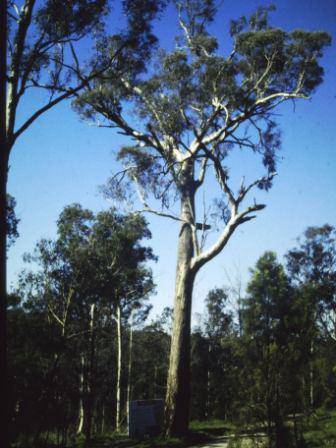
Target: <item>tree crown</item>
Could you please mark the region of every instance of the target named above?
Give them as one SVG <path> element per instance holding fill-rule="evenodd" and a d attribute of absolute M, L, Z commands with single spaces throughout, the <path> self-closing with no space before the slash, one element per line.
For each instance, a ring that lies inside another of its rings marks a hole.
<path fill-rule="evenodd" d="M 276 173 L 277 152 L 281 144 L 280 133 L 273 112 L 283 103 L 309 97 L 323 80 L 323 69 L 319 63 L 324 49 L 331 42 L 328 33 L 299 30 L 288 32 L 271 26 L 268 18 L 269 8 L 260 8 L 250 18 L 242 17 L 231 24 L 232 52 L 227 54 L 221 50 L 219 41 L 209 33 L 209 25 L 214 19 L 217 11 L 214 1 L 184 0 L 175 2 L 180 30 L 174 50 L 159 49 L 151 59 L 152 63 L 140 67 L 121 55 L 108 73 L 94 81 L 89 89 L 75 101 L 75 106 L 86 118 L 98 120 L 98 125 L 116 128 L 135 142 L 120 149 L 118 156 L 126 168 L 109 180 L 106 190 L 116 198 L 130 199 L 131 184 L 135 181 L 136 189 L 145 211 L 155 212 L 148 204 L 148 193 L 152 194 L 166 210 L 186 193 L 186 186 L 194 193 L 206 183 L 212 171 L 217 182 L 209 212 L 203 212 L 214 220 L 224 221 L 225 228 L 218 241 L 209 251 L 201 252 L 209 226 L 207 222 L 198 223 L 199 212 L 194 205 L 187 223 L 194 231 L 195 252 L 200 258 L 194 263 L 199 266 L 214 256 L 222 249 L 237 226 L 255 217 L 252 213 L 263 209 L 266 205 L 255 203 L 240 211 L 248 193 L 255 187 L 268 190 Z M 238 148 L 248 150 L 261 155 L 266 174 L 248 184 L 243 179 L 238 190 L 230 185 L 229 155 Z M 155 213 L 182 221 L 176 215 L 160 210 Z M 102 58 L 110 51 L 106 44 L 101 50 Z M 197 241 L 196 230 L 203 230 L 201 241 Z M 130 111 L 136 119 L 130 119 Z"/>

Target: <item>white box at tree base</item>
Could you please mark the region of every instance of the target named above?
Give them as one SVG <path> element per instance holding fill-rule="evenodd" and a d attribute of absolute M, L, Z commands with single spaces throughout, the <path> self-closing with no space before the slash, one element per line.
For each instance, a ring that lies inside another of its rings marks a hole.
<path fill-rule="evenodd" d="M 130 438 L 141 438 L 146 435 L 153 436 L 159 435 L 161 432 L 163 427 L 164 411 L 164 403 L 162 399 L 155 399 L 151 400 L 143 400 L 131 401 L 129 404 L 129 412 L 128 433 Z"/>

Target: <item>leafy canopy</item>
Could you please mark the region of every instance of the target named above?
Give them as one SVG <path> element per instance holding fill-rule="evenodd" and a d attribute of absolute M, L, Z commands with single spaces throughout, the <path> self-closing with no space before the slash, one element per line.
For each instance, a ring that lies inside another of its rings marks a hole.
<path fill-rule="evenodd" d="M 203 158 L 211 158 L 209 152 L 221 162 L 228 177 L 228 169 L 225 165 L 228 154 L 237 146 L 246 147 L 262 154 L 262 160 L 269 174 L 275 171 L 276 152 L 280 144 L 280 134 L 272 114 L 274 108 L 288 99 L 304 98 L 312 93 L 322 81 L 323 70 L 318 61 L 322 54 L 324 47 L 331 42 L 328 33 L 298 30 L 288 33 L 270 25 L 268 15 L 270 8 L 260 8 L 250 18 L 244 17 L 232 22 L 230 30 L 233 46 L 232 51 L 228 56 L 221 51 L 218 39 L 208 31 L 208 26 L 215 18 L 216 10 L 215 1 L 187 1 L 175 2 L 181 33 L 177 36 L 175 48 L 171 51 L 160 48 L 152 59 L 152 65 L 140 68 L 133 59 L 124 61 L 122 54 L 107 76 L 95 82 L 93 88 L 87 91 L 75 104 L 87 118 L 104 117 L 108 125 L 117 127 L 136 141 L 136 145 L 122 148 L 118 156 L 128 165 L 136 166 L 130 175 L 136 178 L 143 187 L 148 187 L 158 199 L 164 197 L 163 190 L 178 177 L 179 167 L 175 164 L 191 157 L 198 162 Z M 142 128 L 134 130 L 128 118 L 129 106 L 134 116 L 141 118 Z M 268 188 L 271 181 L 266 178 L 257 185 L 261 188 Z M 104 45 L 101 49 L 102 57 L 111 50 Z M 250 130 L 242 132 L 241 127 L 249 125 Z"/>
<path fill-rule="evenodd" d="M 122 216 L 113 209 L 95 214 L 76 203 L 64 208 L 58 220 L 58 237 L 55 241 L 42 239 L 36 246 L 34 253 L 25 255 L 25 261 L 37 264 L 37 269 L 24 271 L 21 276 L 20 289 L 28 300 L 26 305 L 39 306 L 48 311 L 53 310 L 58 313 L 63 309 L 67 300 L 72 312 L 73 317 L 92 304 L 109 307 L 114 311 L 116 306 L 121 304 L 126 318 L 132 309 L 141 311 L 142 306 L 154 289 L 151 270 L 145 265 L 147 261 L 156 259 L 151 248 L 142 245 L 142 240 L 152 237 L 145 221 L 142 217 L 132 215 Z"/>
<path fill-rule="evenodd" d="M 174 2 L 179 29 L 173 49 L 159 48 L 144 65 L 127 53 L 121 52 L 108 72 L 92 81 L 89 88 L 77 98 L 74 105 L 85 118 L 96 121 L 98 125 L 114 128 L 131 139 L 130 144 L 121 148 L 117 155 L 125 168 L 109 180 L 104 193 L 133 203 L 136 192 L 145 210 L 186 223 L 193 232 L 194 254 L 198 255 L 193 265 L 199 267 L 221 251 L 238 225 L 255 218 L 253 214 L 266 206 L 256 202 L 242 210 L 248 193 L 255 187 L 268 190 L 276 173 L 277 152 L 281 143 L 280 131 L 275 120 L 275 111 L 282 103 L 308 98 L 322 82 L 323 70 L 319 61 L 331 39 L 327 33 L 296 30 L 289 32 L 271 26 L 269 19 L 270 8 L 260 8 L 248 18 L 242 17 L 231 23 L 230 32 L 232 51 L 228 54 L 222 50 L 220 41 L 210 33 L 209 26 L 216 16 L 217 8 L 214 1 L 183 0 Z M 230 177 L 229 155 L 237 149 L 248 150 L 261 155 L 264 175 L 246 183 L 244 177 L 239 188 L 232 188 Z M 208 219 L 216 227 L 219 221 L 223 229 L 218 241 L 206 251 L 202 252 L 209 227 Z M 183 217 L 174 215 L 172 207 L 177 199 L 185 200 L 186 194 L 193 198 L 189 203 L 189 212 Z M 99 58 L 103 60 L 113 51 L 115 43 L 112 38 L 101 45 Z M 202 217 L 194 197 L 201 187 L 205 187 L 205 205 Z M 150 195 L 161 203 L 161 210 L 150 207 Z M 197 230 L 202 230 L 202 238 L 197 237 Z"/>

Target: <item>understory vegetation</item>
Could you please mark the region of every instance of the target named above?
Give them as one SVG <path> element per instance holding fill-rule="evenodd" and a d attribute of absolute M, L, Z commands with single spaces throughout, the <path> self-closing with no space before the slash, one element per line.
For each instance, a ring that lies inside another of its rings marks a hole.
<path fill-rule="evenodd" d="M 269 447 L 335 447 L 336 369 L 335 316 L 336 256 L 335 229 L 329 225 L 307 229 L 295 248 L 288 252 L 282 265 L 272 251 L 261 255 L 252 271 L 247 289 L 243 290 L 239 282 L 210 290 L 205 300 L 205 309 L 201 316 L 196 316 L 192 334 L 191 364 L 192 368 L 191 423 L 189 435 L 183 438 L 146 438 L 139 442 L 127 438 L 128 405 L 130 400 L 161 398 L 165 397 L 173 311 L 167 307 L 157 318 L 149 317 L 149 299 L 155 288 L 149 264 L 157 260 L 151 249 L 143 243 L 151 237 L 146 222 L 135 215 L 121 216 L 113 210 L 95 214 L 75 204 L 64 209 L 58 221 L 58 236 L 56 240 L 40 240 L 32 253 L 25 256 L 27 268 L 21 273 L 19 287 L 10 297 L 9 322 L 9 354 L 11 377 L 11 436 L 14 447 L 45 446 L 118 446 L 122 447 L 189 446 L 219 437 L 231 447 L 250 439 Z"/>

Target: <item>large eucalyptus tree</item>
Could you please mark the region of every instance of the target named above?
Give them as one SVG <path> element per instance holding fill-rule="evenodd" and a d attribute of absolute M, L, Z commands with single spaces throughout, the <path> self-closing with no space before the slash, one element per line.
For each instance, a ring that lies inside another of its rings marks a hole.
<path fill-rule="evenodd" d="M 125 164 L 125 169 L 109 180 L 109 186 L 119 197 L 128 198 L 132 182 L 143 204 L 141 210 L 170 218 L 180 223 L 175 290 L 174 319 L 166 400 L 166 421 L 168 434 L 182 434 L 188 428 L 190 351 L 190 327 L 192 294 L 195 276 L 202 267 L 220 253 L 237 227 L 255 218 L 255 214 L 266 206 L 254 201 L 247 202 L 247 197 L 253 188 L 268 190 L 276 173 L 276 153 L 280 145 L 280 135 L 274 116 L 275 110 L 285 102 L 306 99 L 322 81 L 323 71 L 318 62 L 330 40 L 326 33 L 297 30 L 289 33 L 269 25 L 267 9 L 261 8 L 249 18 L 242 17 L 230 25 L 232 48 L 229 52 L 223 51 L 218 40 L 210 34 L 209 27 L 217 11 L 214 0 L 182 0 L 174 2 L 180 32 L 171 51 L 160 49 L 141 74 L 132 60 L 127 65 L 122 58 L 104 77 L 94 81 L 77 102 L 77 106 L 83 115 L 101 125 L 117 129 L 132 140 L 134 144 L 121 148 L 118 158 Z M 229 156 L 239 148 L 249 150 L 261 158 L 266 173 L 247 182 L 243 181 L 236 192 L 229 177 Z M 209 214 L 202 212 L 202 186 L 208 204 L 212 195 L 216 206 L 218 238 L 211 246 L 205 245 L 205 238 L 210 228 Z M 111 48 L 106 42 L 101 48 L 101 61 L 110 55 Z M 162 206 L 154 210 L 149 195 L 160 202 Z M 175 200 L 179 202 L 181 210 L 176 213 Z"/>

